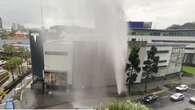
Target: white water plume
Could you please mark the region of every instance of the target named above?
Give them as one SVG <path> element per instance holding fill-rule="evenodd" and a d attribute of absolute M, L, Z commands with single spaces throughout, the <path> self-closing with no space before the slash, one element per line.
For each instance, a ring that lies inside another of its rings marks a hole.
<path fill-rule="evenodd" d="M 125 72 L 124 74 L 125 69 L 127 54 L 127 24 L 125 21 L 124 14 L 122 10 L 120 5 L 119 0 L 45 0 L 43 7 L 43 18 L 44 26 L 48 28 L 50 33 L 46 35 L 45 40 L 44 47 L 45 45 L 45 51 L 49 50 L 58 51 L 68 51 L 69 59 L 64 68 L 71 67 L 66 70 L 70 79 L 70 84 L 75 88 L 88 88 L 105 87 L 109 85 L 116 85 L 118 94 L 121 94 L 125 89 L 124 85 L 125 79 L 124 80 Z M 54 58 L 52 62 L 56 62 Z M 68 49 L 64 48 L 71 47 Z"/>

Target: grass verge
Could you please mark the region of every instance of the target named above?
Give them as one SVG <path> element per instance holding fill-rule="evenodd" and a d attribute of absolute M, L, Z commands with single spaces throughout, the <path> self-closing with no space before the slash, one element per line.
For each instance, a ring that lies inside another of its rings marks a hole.
<path fill-rule="evenodd" d="M 183 66 L 182 69 L 182 73 L 183 71 L 184 75 L 189 76 L 194 76 L 195 74 L 195 67 L 189 66 Z"/>

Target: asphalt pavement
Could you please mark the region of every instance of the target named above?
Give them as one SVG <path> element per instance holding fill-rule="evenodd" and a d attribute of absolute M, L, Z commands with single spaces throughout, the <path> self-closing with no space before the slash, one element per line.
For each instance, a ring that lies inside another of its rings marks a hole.
<path fill-rule="evenodd" d="M 27 76 L 23 79 L 21 83 L 20 83 L 7 94 L 2 102 L 2 104 L 0 104 L 0 109 L 3 109 L 5 107 L 5 103 L 7 99 L 7 98 L 12 97 L 15 95 L 16 95 L 16 93 L 15 89 L 18 88 L 22 88 L 20 89 L 26 88 L 26 87 L 29 83 L 30 82 L 32 81 L 32 78 L 30 74 L 29 76 Z M 19 100 L 15 100 L 14 102 L 17 109 L 21 108 L 21 102 Z"/>
<path fill-rule="evenodd" d="M 21 108 L 26 109 L 32 109 L 36 108 L 41 109 L 63 109 L 68 108 L 66 109 L 77 108 L 89 108 L 100 105 L 104 106 L 105 105 L 116 100 L 122 100 L 133 99 L 133 97 L 118 97 L 116 93 L 116 89 L 115 87 L 97 88 L 92 89 L 74 90 L 68 89 L 52 90 L 51 94 L 43 94 L 39 91 L 32 89 L 29 87 L 24 90 L 23 99 L 20 103 L 21 103 Z M 194 86 L 190 86 L 191 88 L 186 92 L 182 92 L 185 96 L 185 100 L 177 102 L 173 102 L 169 100 L 169 97 L 177 91 L 173 90 L 168 90 L 154 103 L 150 105 L 146 105 L 156 110 L 191 110 L 187 108 L 195 108 L 195 105 L 189 103 L 189 99 L 191 96 L 195 96 L 195 85 Z M 179 81 L 183 84 L 185 84 L 190 85 L 195 83 L 194 78 L 190 78 L 186 77 L 181 80 L 175 79 L 174 82 Z M 155 86 L 163 86 L 165 82 L 170 82 L 167 80 L 163 81 L 155 82 Z M 154 87 L 154 83 L 150 83 L 149 85 L 150 87 Z M 140 85 L 140 89 L 142 89 L 142 85 Z M 171 82 L 173 82 L 173 79 L 171 79 Z"/>
<path fill-rule="evenodd" d="M 192 110 L 190 109 L 194 110 L 193 109 L 195 110 L 195 105 L 189 102 L 190 97 L 195 96 L 195 89 L 190 88 L 189 90 L 185 92 L 180 92 L 183 93 L 185 95 L 185 99 L 182 101 L 178 101 L 176 102 L 170 101 L 170 96 L 175 93 L 177 92 L 175 90 L 167 91 L 165 95 L 159 98 L 157 101 L 150 105 L 146 105 L 154 109 L 155 110 Z"/>

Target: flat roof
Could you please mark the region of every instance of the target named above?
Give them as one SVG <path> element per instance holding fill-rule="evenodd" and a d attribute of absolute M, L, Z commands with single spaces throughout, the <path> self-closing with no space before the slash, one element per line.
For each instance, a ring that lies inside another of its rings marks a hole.
<path fill-rule="evenodd" d="M 129 30 L 137 30 L 150 31 L 155 31 L 168 32 L 181 31 L 195 31 L 195 29 L 154 29 L 140 28 L 134 28 Z"/>
<path fill-rule="evenodd" d="M 152 45 L 157 46 L 173 46 L 186 47 L 186 44 L 182 44 L 168 43 L 147 43 L 147 46 L 154 46 Z"/>

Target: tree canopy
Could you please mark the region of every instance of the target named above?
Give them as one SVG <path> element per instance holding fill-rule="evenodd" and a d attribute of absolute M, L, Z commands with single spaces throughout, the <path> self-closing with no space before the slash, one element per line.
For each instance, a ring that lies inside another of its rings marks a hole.
<path fill-rule="evenodd" d="M 136 81 L 137 75 L 140 71 L 141 69 L 139 65 L 140 65 L 139 52 L 140 48 L 136 47 L 133 47 L 131 50 L 131 52 L 128 59 L 129 63 L 128 61 L 126 69 L 127 78 L 126 80 L 128 84 L 128 89 L 130 95 L 131 85 Z"/>
<path fill-rule="evenodd" d="M 4 44 L 3 47 L 4 52 L 8 54 L 12 54 L 12 53 L 16 52 L 16 50 L 14 46 L 6 44 Z"/>
<path fill-rule="evenodd" d="M 154 46 L 153 45 L 149 51 L 147 51 L 147 59 L 148 60 L 144 61 L 143 74 L 144 78 L 145 76 L 145 92 L 147 92 L 147 80 L 150 78 L 154 77 L 154 74 L 158 73 L 158 68 L 159 56 L 156 56 L 157 51 L 158 52 L 156 47 Z"/>
<path fill-rule="evenodd" d="M 11 71 L 13 80 L 14 80 L 14 71 L 18 66 L 22 64 L 22 59 L 18 57 L 13 57 L 7 61 L 4 68 L 10 71 Z"/>
<path fill-rule="evenodd" d="M 20 57 L 24 58 L 26 61 L 30 56 L 31 55 L 29 50 L 28 49 L 24 47 L 20 47 L 19 49 L 20 55 Z"/>

